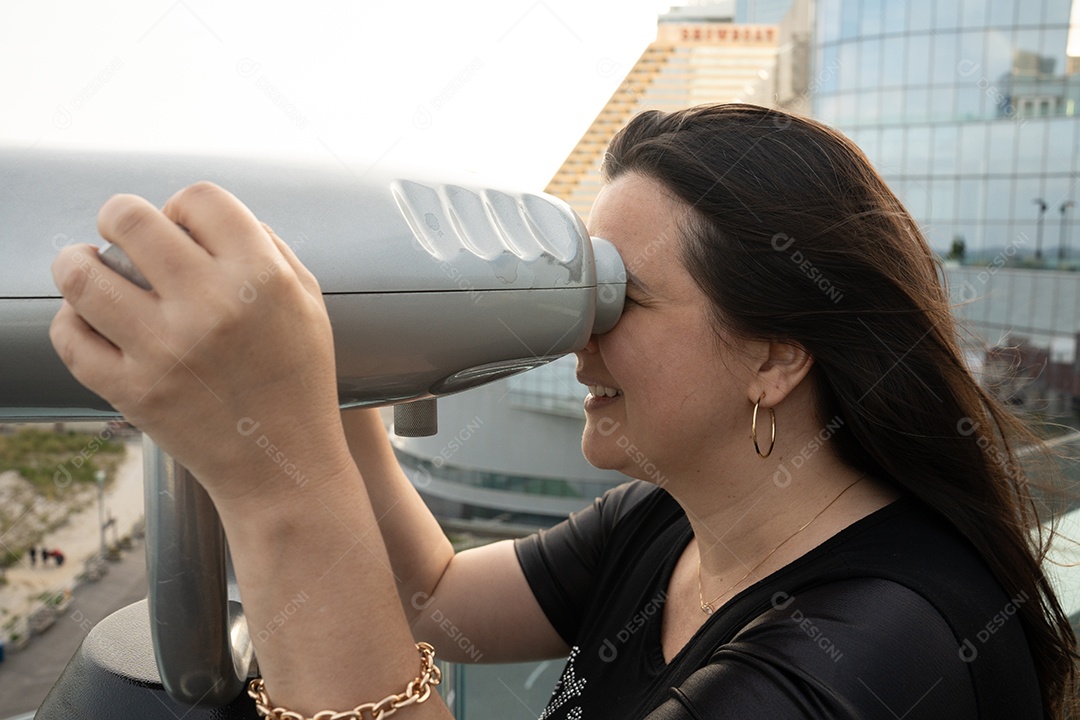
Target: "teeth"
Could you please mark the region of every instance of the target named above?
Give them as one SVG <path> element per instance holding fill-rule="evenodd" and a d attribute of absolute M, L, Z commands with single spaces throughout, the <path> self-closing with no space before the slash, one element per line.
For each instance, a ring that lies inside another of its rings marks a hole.
<path fill-rule="evenodd" d="M 621 391 L 613 388 L 597 385 L 589 385 L 588 387 L 592 395 L 596 397 L 614 397 L 621 395 Z"/>

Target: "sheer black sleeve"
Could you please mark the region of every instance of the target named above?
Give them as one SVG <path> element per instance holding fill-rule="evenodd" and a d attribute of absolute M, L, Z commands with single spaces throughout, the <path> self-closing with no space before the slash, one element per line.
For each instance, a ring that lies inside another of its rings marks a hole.
<path fill-rule="evenodd" d="M 656 487 L 640 481 L 634 481 L 613 488 L 586 508 L 554 527 L 515 541 L 515 549 L 520 563 L 533 592 L 552 625 L 567 645 L 574 645 L 579 632 L 582 608 L 586 607 L 596 588 L 596 582 L 608 541 L 618 523 L 642 502 L 660 491 Z"/>

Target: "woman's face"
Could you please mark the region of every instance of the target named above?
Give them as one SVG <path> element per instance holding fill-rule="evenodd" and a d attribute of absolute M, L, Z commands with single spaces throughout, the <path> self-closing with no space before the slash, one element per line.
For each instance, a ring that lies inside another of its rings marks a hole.
<path fill-rule="evenodd" d="M 578 380 L 591 388 L 585 403 L 586 422 L 582 450 L 591 464 L 663 485 L 671 474 L 717 471 L 710 465 L 737 443 L 750 448 L 751 377 L 749 359 L 736 353 L 728 342 L 717 343 L 716 331 L 708 315 L 709 301 L 683 266 L 678 223 L 689 209 L 658 182 L 638 174 L 624 174 L 603 188 L 594 205 L 590 220 L 590 234 L 610 241 L 617 247 L 627 269 L 626 307 L 612 331 L 592 338 L 586 348 L 576 354 Z"/>

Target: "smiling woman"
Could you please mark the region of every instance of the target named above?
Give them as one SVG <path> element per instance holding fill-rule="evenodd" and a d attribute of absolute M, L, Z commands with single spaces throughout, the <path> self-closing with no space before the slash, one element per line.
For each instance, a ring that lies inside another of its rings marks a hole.
<path fill-rule="evenodd" d="M 118 304 L 90 282 L 74 247 L 63 250 L 53 269 L 67 301 L 53 323 L 53 342 L 73 373 L 140 426 L 199 478 L 222 517 L 241 590 L 263 677 L 251 690 L 271 718 L 309 716 L 327 708 L 390 709 L 416 719 L 450 715 L 429 689 L 437 682 L 430 642 L 445 660 L 499 662 L 570 656 L 544 720 L 796 718 L 1066 718 L 1074 703 L 1076 647 L 1071 629 L 1042 572 L 1031 486 L 1015 459 L 1014 442 L 1039 442 L 976 383 L 961 361 L 949 308 L 930 251 L 914 223 L 857 149 L 836 132 L 806 119 L 743 104 L 638 115 L 609 147 L 590 231 L 615 245 L 631 275 L 621 319 L 577 351 L 578 378 L 590 388 L 583 450 L 590 462 L 634 477 L 551 531 L 456 553 L 402 471 L 374 410 L 338 412 L 331 333 L 318 284 L 280 239 L 225 190 L 204 182 L 178 193 L 160 211 L 134 196 L 114 196 L 100 212 L 101 233 L 127 251 L 155 287 Z M 275 457 L 234 430 L 237 417 L 256 418 L 279 452 L 304 471 L 305 484 L 281 483 Z M 281 268 L 257 288 L 261 303 L 236 302 L 234 289 L 270 265 Z M 191 348 L 178 373 L 173 348 Z"/>
<path fill-rule="evenodd" d="M 579 353 L 579 371 L 593 383 L 621 388 L 618 396 L 590 403 L 584 448 L 589 459 L 641 478 L 611 443 L 613 426 L 645 448 L 669 478 L 664 486 L 685 514 L 693 535 L 670 536 L 679 553 L 651 557 L 669 591 L 659 638 L 665 661 L 675 665 L 706 636 L 712 666 L 679 702 L 700 708 L 713 701 L 732 707 L 732 697 L 707 685 L 757 665 L 743 680 L 755 685 L 766 666 L 773 680 L 763 683 L 787 697 L 745 706 L 745 712 L 783 717 L 818 716 L 788 704 L 792 695 L 832 716 L 848 716 L 851 704 L 872 716 L 884 703 L 922 717 L 1063 717 L 1073 701 L 1075 638 L 1039 566 L 1042 548 L 1028 533 L 1038 527 L 1029 488 L 1011 449 L 1016 442 L 1039 442 L 976 383 L 961 361 L 948 305 L 931 252 L 911 219 L 855 146 L 816 122 L 750 106 L 728 104 L 672 113 L 644 112 L 613 140 L 605 158 L 606 187 L 594 208 L 592 232 L 611 239 L 631 266 L 650 237 L 676 238 L 664 262 L 641 262 L 636 270 L 651 291 L 627 293 L 638 300 L 615 328 Z M 598 505 L 599 539 L 610 545 L 624 525 L 630 556 L 644 560 L 649 547 L 632 545 L 643 524 L 655 531 L 672 508 L 652 493 L 635 503 L 629 492 Z M 860 677 L 787 643 L 792 621 L 802 631 L 825 629 Z M 752 421 L 766 407 L 779 430 L 775 453 L 759 450 L 760 426 Z M 719 605 L 724 620 L 711 626 L 671 599 L 696 595 L 706 615 Z M 561 557 L 555 537 L 520 544 L 550 566 Z M 888 694 L 870 678 L 904 677 L 912 693 Z M 1009 607 L 1020 621 L 1002 624 L 1009 638 L 982 632 Z M 875 627 L 873 639 L 849 631 L 865 623 Z M 964 651 L 981 640 L 980 657 Z M 909 634 L 916 627 L 928 632 L 916 641 Z M 830 707 L 838 692 L 847 708 Z M 772 612 L 758 605 L 771 593 Z M 939 680 L 948 688 L 926 696 Z M 888 608 L 893 627 L 879 619 Z M 841 556 L 849 566 L 836 577 Z"/>

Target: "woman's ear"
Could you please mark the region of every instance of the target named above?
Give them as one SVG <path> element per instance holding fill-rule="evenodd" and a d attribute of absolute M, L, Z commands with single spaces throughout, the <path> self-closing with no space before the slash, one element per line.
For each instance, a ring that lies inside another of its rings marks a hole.
<path fill-rule="evenodd" d="M 749 402 L 756 403 L 763 395 L 762 406 L 768 408 L 778 404 L 799 385 L 809 372 L 813 364 L 813 358 L 806 350 L 797 344 L 776 341 L 766 343 L 764 358 L 757 369 L 756 381 L 750 389 L 753 395 Z"/>

